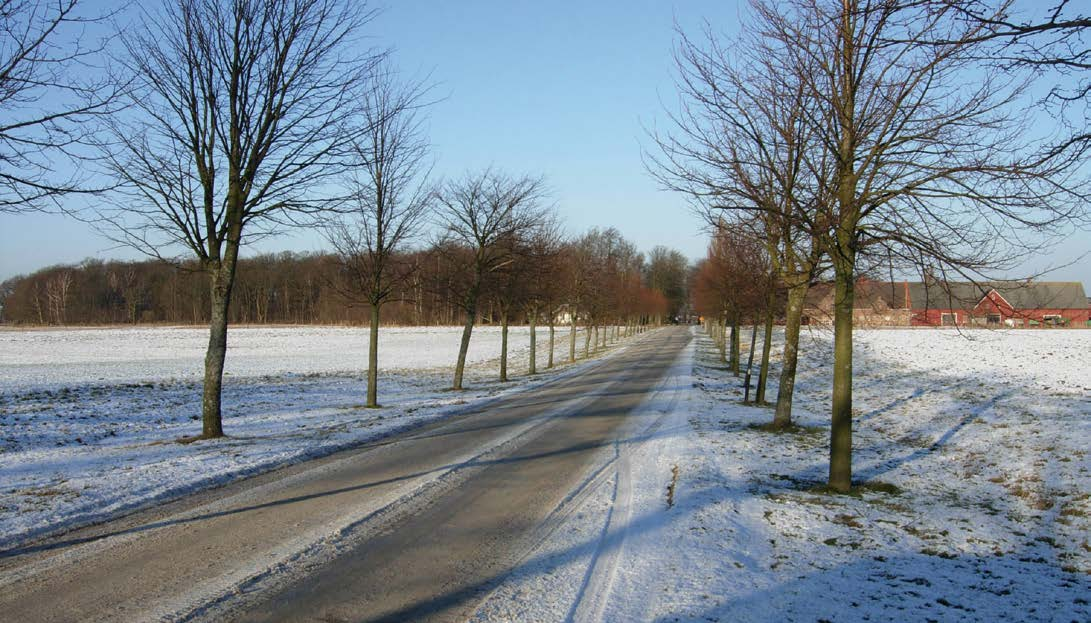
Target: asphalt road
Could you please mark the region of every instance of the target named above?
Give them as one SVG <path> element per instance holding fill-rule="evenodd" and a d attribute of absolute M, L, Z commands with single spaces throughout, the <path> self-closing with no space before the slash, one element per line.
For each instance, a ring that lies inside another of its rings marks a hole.
<path fill-rule="evenodd" d="M 456 621 L 471 615 L 483 596 L 513 570 L 536 533 L 615 443 L 632 413 L 654 389 L 691 336 L 685 327 L 674 327 L 639 337 L 627 350 L 583 371 L 484 405 L 478 409 L 401 436 L 258 477 L 144 513 L 0 555 L 0 619 L 14 621 L 238 620 L 243 621 Z"/>

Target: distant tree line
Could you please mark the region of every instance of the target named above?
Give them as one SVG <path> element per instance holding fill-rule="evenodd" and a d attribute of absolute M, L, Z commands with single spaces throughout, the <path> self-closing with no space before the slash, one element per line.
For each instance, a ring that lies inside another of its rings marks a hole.
<path fill-rule="evenodd" d="M 158 261 L 108 261 L 89 259 L 78 264 L 52 266 L 0 283 L 0 321 L 6 324 L 34 326 L 59 325 L 80 326 L 139 324 L 208 325 L 209 313 L 207 278 L 192 264 L 173 265 Z M 371 307 L 346 291 L 342 265 L 336 253 L 305 253 L 283 252 L 240 259 L 238 279 L 228 314 L 231 324 L 294 324 L 367 325 Z M 652 271 L 666 272 L 656 263 L 645 264 L 643 256 L 614 230 L 598 230 L 578 239 L 587 245 L 605 238 L 626 245 L 632 272 L 626 283 L 603 283 L 617 279 L 616 267 L 557 267 L 567 259 L 593 251 L 578 248 L 576 241 L 564 244 L 544 281 L 554 288 L 536 315 L 524 306 L 511 307 L 507 313 L 514 324 L 526 324 L 531 315 L 548 323 L 544 316 L 565 314 L 578 298 L 586 310 L 613 317 L 636 315 L 648 318 L 664 318 L 681 304 L 667 296 L 686 297 L 686 264 L 666 282 L 670 292 L 651 287 L 652 279 L 665 279 Z M 398 255 L 393 261 L 415 269 L 410 280 L 394 292 L 382 309 L 383 324 L 406 326 L 462 324 L 465 320 L 454 284 L 458 276 L 449 263 L 450 249 L 433 248 Z M 477 314 L 478 323 L 498 323 L 504 311 L 500 293 L 486 293 Z"/>
<path fill-rule="evenodd" d="M 116 242 L 158 261 L 130 263 L 89 261 L 80 265 L 52 267 L 2 284 L 4 322 L 46 325 L 160 322 L 208 324 L 209 338 L 204 365 L 201 439 L 222 437 L 221 395 L 228 329 L 231 323 L 367 323 L 370 327 L 367 406 L 376 408 L 379 323 L 464 325 L 453 387 L 461 390 L 466 351 L 476 322 L 498 322 L 503 328 L 500 377 L 506 379 L 507 327 L 512 322 L 547 323 L 552 343 L 560 318 L 571 324 L 570 360 L 576 360 L 576 324 L 586 326 L 584 354 L 625 330 L 661 321 L 685 307 L 685 257 L 657 248 L 646 272 L 642 255 L 613 229 L 562 240 L 543 178 L 488 169 L 445 180 L 434 180 L 423 113 L 433 101 L 429 83 L 403 77 L 391 63 L 391 50 L 362 46 L 376 12 L 368 3 L 339 0 L 172 0 L 140 11 L 111 13 L 79 0 L 2 3 L 0 30 L 11 43 L 0 48 L 0 212 L 20 213 L 49 209 L 76 215 Z M 240 257 L 245 245 L 295 226 L 322 230 L 333 249 L 329 254 Z M 64 167 L 80 173 L 69 179 L 56 173 Z M 95 201 L 71 202 L 65 198 L 82 195 Z M 423 245 L 426 223 L 435 234 Z M 102 31 L 103 38 L 92 41 L 88 31 Z M 132 21 L 114 29 L 123 16 Z"/>

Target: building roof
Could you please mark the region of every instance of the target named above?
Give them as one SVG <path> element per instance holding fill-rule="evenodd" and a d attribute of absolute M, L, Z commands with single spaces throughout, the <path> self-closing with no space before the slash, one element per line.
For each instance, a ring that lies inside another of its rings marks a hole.
<path fill-rule="evenodd" d="M 886 282 L 861 279 L 855 286 L 854 308 L 875 310 L 902 309 L 909 307 L 915 310 L 932 309 L 950 309 L 973 310 L 990 291 L 995 289 L 1014 309 L 1085 309 L 1089 301 L 1081 282 L 1028 282 L 1024 281 L 952 282 L 933 281 L 925 282 L 900 281 Z M 813 285 L 808 294 L 805 307 L 832 309 L 834 285 L 828 282 Z M 906 305 L 906 294 L 911 305 Z"/>
<path fill-rule="evenodd" d="M 1081 309 L 1085 307 L 1087 298 L 1081 282 L 1035 282 L 1001 281 L 972 283 L 964 282 L 909 282 L 910 298 L 914 309 L 972 309 L 993 289 L 1015 309 Z"/>

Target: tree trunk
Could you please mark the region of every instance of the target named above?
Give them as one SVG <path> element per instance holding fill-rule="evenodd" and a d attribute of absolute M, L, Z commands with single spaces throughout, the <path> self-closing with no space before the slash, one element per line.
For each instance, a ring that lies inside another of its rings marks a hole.
<path fill-rule="evenodd" d="M 571 363 L 576 360 L 576 344 L 577 324 L 575 308 L 573 307 L 572 311 L 570 327 L 569 361 Z"/>
<path fill-rule="evenodd" d="M 590 323 L 586 326 L 586 331 L 584 347 L 584 359 L 588 358 L 590 354 L 590 345 L 592 336 L 591 327 Z"/>
<path fill-rule="evenodd" d="M 223 436 L 221 404 L 222 392 L 222 382 L 227 344 L 228 315 L 234 274 L 234 257 L 222 261 L 210 271 L 210 306 L 209 341 L 205 359 L 205 369 L 202 404 L 202 438 L 215 438 Z"/>
<path fill-rule="evenodd" d="M 839 492 L 847 492 L 851 489 L 852 429 L 852 383 L 853 343 L 852 339 L 854 299 L 854 260 L 840 257 L 835 263 L 834 338 L 834 364 L 830 442 L 829 488 Z"/>
<path fill-rule="evenodd" d="M 728 362 L 727 350 L 726 315 L 722 321 L 717 322 L 715 325 L 716 342 L 718 346 L 720 355 L 720 359 L 723 364 Z"/>
<path fill-rule="evenodd" d="M 738 314 L 733 314 L 731 318 L 730 345 L 730 359 L 729 366 L 736 377 L 740 374 L 740 343 L 741 339 Z"/>
<path fill-rule="evenodd" d="M 501 327 L 501 340 L 500 369 L 499 380 L 502 382 L 508 382 L 507 369 L 508 341 L 508 330 L 509 324 L 508 313 L 506 309 L 502 309 L 500 313 Z"/>
<path fill-rule="evenodd" d="M 744 380 L 745 389 L 744 390 L 744 403 L 749 403 L 749 398 L 750 392 L 752 371 L 756 346 L 756 341 L 758 326 L 756 322 L 752 325 L 752 332 L 750 346 Z"/>
<path fill-rule="evenodd" d="M 464 328 L 461 339 L 459 352 L 457 360 L 454 378 L 453 389 L 458 390 L 463 390 L 463 378 L 466 358 L 469 344 L 476 315 L 476 304 L 472 304 L 466 307 L 466 314 Z"/>
<path fill-rule="evenodd" d="M 555 328 L 554 319 L 551 312 L 549 323 L 549 349 L 548 354 L 547 369 L 551 369 L 554 365 Z"/>
<path fill-rule="evenodd" d="M 777 400 L 773 423 L 774 427 L 782 429 L 792 425 L 792 408 L 795 380 L 798 358 L 798 348 L 801 325 L 802 309 L 809 285 L 805 283 L 789 287 L 785 323 L 785 339 Z"/>
<path fill-rule="evenodd" d="M 379 406 L 377 402 L 377 389 L 378 343 L 380 319 L 380 307 L 376 304 L 371 305 L 370 324 L 370 330 L 368 360 L 367 391 L 367 399 L 366 406 L 369 408 L 376 408 Z"/>
<path fill-rule="evenodd" d="M 755 402 L 758 404 L 766 404 L 766 394 L 772 337 L 775 304 L 776 302 L 775 292 L 771 287 L 766 304 L 762 355 L 761 360 L 757 390 Z"/>
<path fill-rule="evenodd" d="M 536 318 L 537 314 L 535 310 L 531 310 L 529 314 L 529 327 L 530 337 L 529 360 L 529 364 L 528 373 L 532 375 L 536 374 Z"/>

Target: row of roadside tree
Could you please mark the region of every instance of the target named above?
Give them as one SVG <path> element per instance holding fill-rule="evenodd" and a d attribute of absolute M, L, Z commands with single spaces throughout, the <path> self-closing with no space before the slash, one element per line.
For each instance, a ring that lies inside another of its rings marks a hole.
<path fill-rule="evenodd" d="M 338 312 L 348 319 L 362 309 L 371 327 L 367 405 L 376 407 L 378 328 L 385 307 L 399 318 L 463 323 L 464 330 L 453 386 L 460 390 L 472 328 L 484 315 L 503 326 L 522 319 L 552 328 L 563 307 L 573 330 L 569 359 L 576 359 L 575 323 L 592 328 L 609 324 L 633 329 L 671 313 L 665 294 L 684 302 L 684 291 L 664 285 L 656 254 L 675 261 L 678 255 L 657 249 L 645 275 L 642 255 L 615 230 L 594 230 L 570 241 L 561 234 L 543 178 L 489 168 L 442 181 L 434 177 L 423 115 L 435 99 L 428 82 L 404 77 L 392 66 L 390 50 L 365 46 L 375 10 L 364 2 L 340 0 L 169 0 L 136 10 L 104 11 L 79 0 L 2 2 L 0 66 L 0 210 L 12 213 L 54 209 L 88 222 L 112 240 L 158 260 L 162 265 L 98 263 L 56 268 L 5 284 L 5 316 L 31 322 L 64 324 L 104 316 L 129 322 L 182 317 L 209 323 L 202 406 L 202 438 L 223 436 L 221 398 L 228 325 L 233 321 L 309 320 Z M 241 258 L 243 246 L 294 226 L 321 230 L 334 251 L 322 257 Z"/>
<path fill-rule="evenodd" d="M 1034 6 L 972 0 L 753 0 L 740 33 L 722 37 L 709 26 L 699 37 L 680 33 L 676 56 L 680 103 L 668 130 L 652 134 L 658 148 L 648 154 L 649 168 L 665 187 L 687 194 L 713 231 L 713 242 L 694 283 L 698 310 L 713 320 L 710 329 L 729 354 L 728 364 L 738 371 L 738 322 L 765 323 L 765 362 L 772 314 L 783 314 L 786 323 L 783 362 L 773 428 L 789 429 L 802 308 L 809 287 L 821 279 L 834 281 L 834 351 L 828 486 L 839 493 L 852 489 L 852 408 L 854 288 L 859 275 L 883 265 L 892 273 L 952 274 L 971 281 L 988 279 L 998 271 L 1011 270 L 1087 220 L 1088 174 L 1084 161 L 1091 142 L 1084 122 L 1090 94 L 1084 40 L 1091 22 L 1074 3 L 1061 1 L 1034 20 Z M 1045 73 L 1057 81 L 1042 90 L 1033 79 Z"/>

